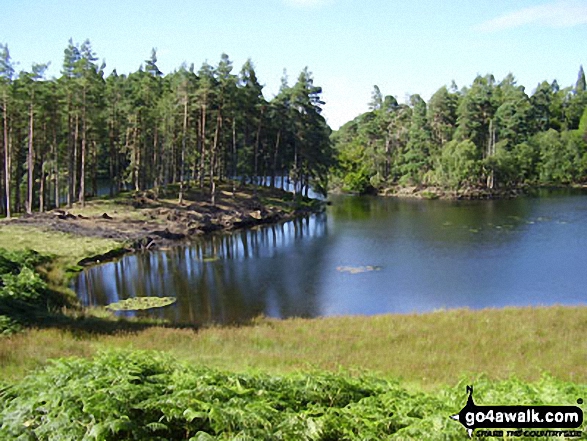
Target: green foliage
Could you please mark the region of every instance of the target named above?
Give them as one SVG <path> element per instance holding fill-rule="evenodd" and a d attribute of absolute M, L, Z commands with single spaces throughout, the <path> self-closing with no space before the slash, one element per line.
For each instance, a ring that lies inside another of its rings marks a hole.
<path fill-rule="evenodd" d="M 27 267 L 22 267 L 17 275 L 11 274 L 5 274 L 1 276 L 2 284 L 0 291 L 0 299 L 4 300 L 9 299 L 20 300 L 34 304 L 39 302 L 42 298 L 43 294 L 46 289 L 46 284 L 35 271 Z"/>
<path fill-rule="evenodd" d="M 577 166 L 581 159 L 579 149 L 580 151 L 580 140 L 567 133 L 562 137 L 558 131 L 551 129 L 546 132 L 542 132 L 535 135 L 531 140 L 537 147 L 540 152 L 540 181 L 544 183 L 564 184 L 572 182 L 577 178 L 578 173 Z"/>
<path fill-rule="evenodd" d="M 481 168 L 481 159 L 478 150 L 472 141 L 468 140 L 460 142 L 453 140 L 445 145 L 442 152 L 437 169 L 436 169 L 439 180 L 452 189 L 458 191 L 465 182 L 473 183 L 479 179 Z"/>
<path fill-rule="evenodd" d="M 370 186 L 370 178 L 372 174 L 368 159 L 365 156 L 365 149 L 360 143 L 356 142 L 341 151 L 338 158 L 338 164 L 335 173 L 335 183 L 337 178 L 341 184 L 343 191 L 361 193 L 365 193 Z"/>
<path fill-rule="evenodd" d="M 431 393 L 408 391 L 398 383 L 368 375 L 356 377 L 343 373 L 318 372 L 277 376 L 225 372 L 183 364 L 162 353 L 139 351 L 111 351 L 101 353 L 93 360 L 74 358 L 55 360 L 48 367 L 0 390 L 0 436 L 4 439 L 98 439 L 102 440 L 135 439 L 161 440 L 166 439 L 220 440 L 237 439 L 273 440 L 438 439 L 465 438 L 464 428 L 449 418 L 466 404 L 466 382 Z M 586 386 L 543 377 L 541 381 L 531 384 L 513 379 L 495 383 L 481 377 L 474 382 L 476 402 L 482 404 L 573 404 L 587 393 Z"/>
<path fill-rule="evenodd" d="M 0 315 L 0 337 L 13 334 L 18 332 L 22 330 L 22 326 L 17 322 L 11 318 L 5 315 Z"/>
<path fill-rule="evenodd" d="M 46 283 L 35 269 L 37 265 L 47 261 L 48 257 L 39 254 L 32 250 L 22 251 L 6 251 L 0 247 L 0 334 L 11 333 L 20 329 L 20 324 L 27 320 L 27 312 L 35 308 L 42 307 L 48 294 L 48 288 Z"/>
<path fill-rule="evenodd" d="M 473 84 L 462 99 L 457 110 L 457 129 L 455 133 L 455 138 L 461 141 L 469 139 L 473 142 L 475 146 L 481 150 L 484 146 L 486 141 L 490 122 L 494 115 L 497 108 L 497 104 L 495 94 L 495 79 L 490 75 L 483 77 L 479 76 L 474 80 Z"/>
<path fill-rule="evenodd" d="M 32 250 L 17 252 L 6 251 L 0 247 L 0 302 L 5 302 L 11 300 L 16 300 L 31 303 L 38 303 L 46 292 L 47 286 L 40 276 L 34 269 L 34 268 L 48 259 Z"/>

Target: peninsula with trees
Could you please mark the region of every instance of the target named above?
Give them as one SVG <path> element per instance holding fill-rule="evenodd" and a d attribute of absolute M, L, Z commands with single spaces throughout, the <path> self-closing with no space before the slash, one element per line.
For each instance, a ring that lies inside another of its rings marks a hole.
<path fill-rule="evenodd" d="M 550 185 L 584 184 L 587 177 L 587 98 L 585 74 L 581 65 L 575 85 L 560 87 L 557 81 L 541 82 L 530 95 L 524 86 L 518 85 L 512 73 L 498 82 L 493 75 L 477 76 L 471 85 L 460 89 L 454 83 L 449 87 L 443 86 L 426 102 L 419 94 L 411 95 L 406 103 L 399 103 L 392 95 L 385 96 L 375 85 L 370 103 L 370 110 L 342 126 L 332 137 L 338 163 L 332 174 L 331 186 L 342 191 L 428 197 L 488 197 L 509 195 L 523 188 Z"/>

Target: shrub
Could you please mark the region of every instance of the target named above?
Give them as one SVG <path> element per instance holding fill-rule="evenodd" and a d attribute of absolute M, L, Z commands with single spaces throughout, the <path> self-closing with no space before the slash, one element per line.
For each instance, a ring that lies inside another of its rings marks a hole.
<path fill-rule="evenodd" d="M 26 320 L 31 309 L 46 306 L 44 301 L 49 293 L 47 285 L 35 268 L 39 264 L 46 262 L 49 258 L 30 250 L 17 252 L 9 252 L 0 248 L 0 316 L 5 318 L 0 320 L 0 334 L 13 333 L 20 329 L 20 325 Z"/>

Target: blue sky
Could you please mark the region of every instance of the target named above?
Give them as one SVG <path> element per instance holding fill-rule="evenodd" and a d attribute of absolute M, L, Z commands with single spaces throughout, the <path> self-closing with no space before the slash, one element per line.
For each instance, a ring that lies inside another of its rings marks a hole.
<path fill-rule="evenodd" d="M 455 81 L 459 87 L 470 85 L 476 75 L 491 73 L 499 80 L 511 71 L 530 94 L 540 81 L 557 79 L 562 87 L 575 84 L 580 64 L 587 68 L 587 0 L 478 0 L 474 1 L 454 0 L 364 0 L 172 0 L 168 2 L 148 0 L 3 0 L 0 4 L 0 42 L 7 43 L 13 60 L 19 62 L 18 69 L 29 69 L 33 62 L 52 62 L 48 76 L 59 76 L 64 51 L 70 38 L 79 43 L 88 38 L 99 58 L 106 60 L 108 74 L 115 67 L 120 74 L 134 71 L 149 57 L 152 46 L 158 49 L 159 68 L 165 73 L 175 70 L 184 62 L 199 67 L 205 60 L 215 66 L 223 52 L 229 54 L 237 72 L 247 58 L 252 58 L 268 100 L 277 93 L 284 68 L 292 84 L 305 66 L 314 74 L 315 84 L 323 87 L 324 115 L 334 129 L 366 110 L 374 83 L 379 86 L 384 95 L 393 95 L 402 103 L 409 94 L 419 93 L 427 100 L 440 87 Z"/>

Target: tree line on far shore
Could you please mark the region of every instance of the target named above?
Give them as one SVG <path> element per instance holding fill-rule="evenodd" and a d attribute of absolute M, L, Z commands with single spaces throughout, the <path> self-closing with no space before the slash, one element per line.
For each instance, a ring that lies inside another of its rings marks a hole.
<path fill-rule="evenodd" d="M 540 83 L 530 96 L 510 73 L 499 83 L 492 75 L 478 76 L 469 87 L 458 89 L 454 82 L 451 87 L 441 87 L 427 103 L 418 95 L 412 95 L 407 104 L 399 104 L 393 96 L 384 96 L 375 85 L 370 104 L 370 110 L 344 125 L 332 137 L 339 165 L 333 170 L 331 184 L 343 190 L 359 192 L 378 190 L 395 185 L 427 185 L 458 190 L 466 187 L 496 189 L 527 185 L 584 183 L 587 179 L 587 96 L 585 74 L 581 65 L 575 86 L 561 88 L 557 81 Z"/>
<path fill-rule="evenodd" d="M 269 101 L 265 99 L 252 62 L 248 60 L 237 74 L 233 73 L 233 62 L 223 53 L 216 67 L 204 62 L 199 69 L 184 65 L 165 75 L 158 69 L 156 49 L 136 72 L 125 75 L 115 72 L 105 76 L 105 63 L 99 63 L 88 39 L 80 45 L 70 40 L 65 50 L 60 78 L 46 79 L 47 64 L 33 64 L 32 68 L 17 73 L 6 44 L 0 44 L 0 145 L 2 149 L 0 177 L 0 213 L 9 217 L 12 213 L 42 211 L 63 205 L 69 206 L 97 194 L 99 179 L 109 182 L 111 195 L 117 194 L 123 187 L 141 190 L 178 182 L 180 202 L 187 185 L 199 187 L 209 192 L 211 204 L 215 204 L 216 184 L 228 178 L 237 178 L 257 184 L 263 179 L 265 184 L 274 186 L 289 180 L 298 193 L 309 186 L 325 188 L 333 153 L 329 139 L 331 131 L 321 114 L 321 88 L 314 84 L 312 75 L 307 68 L 300 73 L 294 85 L 289 85 L 285 71 L 279 94 Z"/>

